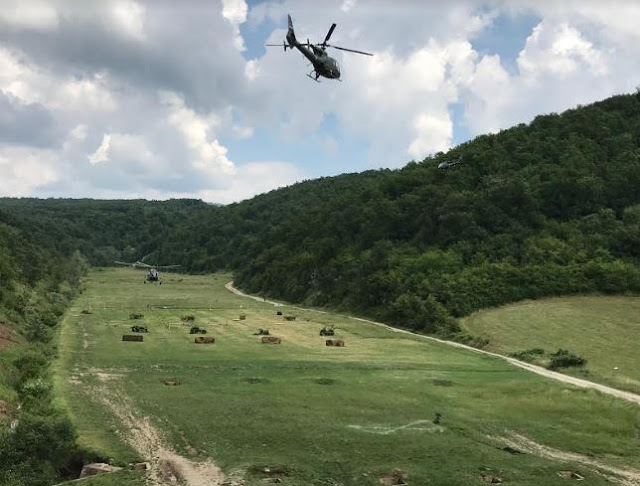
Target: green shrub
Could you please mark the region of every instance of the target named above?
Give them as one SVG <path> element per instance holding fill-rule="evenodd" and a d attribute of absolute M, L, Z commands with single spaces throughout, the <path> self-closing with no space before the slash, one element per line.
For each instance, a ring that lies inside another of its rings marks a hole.
<path fill-rule="evenodd" d="M 529 362 L 533 362 L 543 357 L 545 353 L 544 349 L 540 348 L 532 348 L 527 350 L 517 351 L 509 354 L 509 356 L 522 361 Z"/>
<path fill-rule="evenodd" d="M 553 370 L 561 368 L 576 367 L 584 367 L 587 363 L 586 359 L 571 353 L 568 350 L 560 349 L 558 351 L 550 355 L 551 360 L 548 367 Z"/>

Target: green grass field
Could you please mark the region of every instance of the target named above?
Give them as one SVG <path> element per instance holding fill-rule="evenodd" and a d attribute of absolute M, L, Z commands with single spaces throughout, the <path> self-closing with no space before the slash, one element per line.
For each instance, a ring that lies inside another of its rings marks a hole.
<path fill-rule="evenodd" d="M 640 353 L 638 345 L 640 341 L 640 297 L 568 297 L 525 302 L 477 313 L 463 320 L 462 325 L 469 333 L 490 339 L 490 344 L 487 349 L 504 354 L 532 348 L 541 348 L 554 353 L 559 348 L 564 348 L 587 359 L 586 372 L 568 369 L 568 373 L 640 394 Z"/>
<path fill-rule="evenodd" d="M 143 273 L 132 270 L 95 270 L 85 279 L 86 289 L 65 316 L 59 342 L 59 359 L 56 365 L 57 388 L 78 429 L 82 444 L 98 451 L 117 464 L 163 456 L 168 450 L 203 466 L 210 459 L 231 478 L 243 478 L 246 486 L 265 484 L 264 467 L 276 468 L 283 485 L 380 485 L 380 478 L 399 468 L 406 473 L 409 485 L 486 485 L 482 477 L 499 476 L 512 485 L 565 485 L 569 480 L 558 475 L 563 470 L 580 471 L 587 485 L 611 484 L 607 478 L 640 478 L 640 407 L 593 391 L 566 386 L 509 365 L 503 361 L 342 317 L 272 305 L 236 296 L 224 288 L 228 275 L 200 276 L 165 275 L 164 286 L 143 284 Z M 214 345 L 197 345 L 179 317 L 194 314 L 196 323 L 217 339 Z M 335 325 L 346 348 L 328 348 L 317 332 L 323 325 Z M 140 322 L 149 328 L 143 343 L 121 342 L 121 335 Z M 260 327 L 283 339 L 281 345 L 264 345 L 253 333 Z M 129 484 L 145 484 L 140 475 L 120 472 Z M 122 484 L 116 475 L 89 484 Z M 502 448 L 514 444 L 526 454 L 511 454 Z M 286 322 L 275 311 L 296 315 L 296 321 Z M 141 322 L 127 319 L 132 312 L 144 313 Z M 436 413 L 443 414 L 439 425 L 432 422 Z M 181 386 L 166 386 L 166 381 L 179 381 Z M 247 320 L 236 320 L 242 312 Z"/>

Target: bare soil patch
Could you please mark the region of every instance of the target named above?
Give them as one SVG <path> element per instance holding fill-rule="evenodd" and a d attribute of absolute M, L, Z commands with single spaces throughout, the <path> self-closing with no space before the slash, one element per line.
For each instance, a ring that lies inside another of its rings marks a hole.
<path fill-rule="evenodd" d="M 219 467 L 211 461 L 193 461 L 174 452 L 166 443 L 160 430 L 156 429 L 150 421 L 149 417 L 143 416 L 136 410 L 135 404 L 118 389 L 100 387 L 93 395 L 108 408 L 124 425 L 124 439 L 150 464 L 149 475 L 151 484 L 157 486 L 180 483 L 190 486 L 242 486 L 242 480 L 226 477 Z"/>
<path fill-rule="evenodd" d="M 6 349 L 14 345 L 19 344 L 19 341 L 15 338 L 15 334 L 13 333 L 12 329 L 7 326 L 6 324 L 0 323 L 0 349 Z"/>

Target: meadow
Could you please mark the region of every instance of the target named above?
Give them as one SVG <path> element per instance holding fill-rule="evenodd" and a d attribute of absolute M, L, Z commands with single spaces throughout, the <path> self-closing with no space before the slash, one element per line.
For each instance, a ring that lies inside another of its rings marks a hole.
<path fill-rule="evenodd" d="M 127 269 L 96 269 L 84 279 L 85 289 L 64 317 L 59 338 L 59 357 L 55 366 L 57 392 L 78 430 L 81 444 L 119 465 L 142 460 L 151 462 L 155 477 L 168 482 L 173 472 L 188 484 L 261 484 L 276 478 L 288 485 L 359 485 L 400 484 L 393 475 L 412 485 L 481 485 L 495 477 L 514 485 L 564 485 L 569 480 L 558 473 L 572 470 L 584 477 L 584 485 L 640 484 L 640 407 L 590 390 L 564 385 L 522 370 L 494 357 L 484 356 L 344 317 L 270 304 L 236 296 L 224 287 L 231 275 L 189 276 L 164 274 L 164 285 L 143 284 L 143 272 Z M 86 481 L 88 485 L 146 484 L 143 474 L 127 471 Z M 181 316 L 194 315 L 193 324 L 205 328 L 216 344 L 198 346 Z M 346 348 L 327 347 L 317 331 L 324 326 L 336 326 L 337 338 L 345 340 Z M 120 341 L 135 323 L 148 326 L 143 343 Z M 271 335 L 282 337 L 281 345 L 265 345 L 254 334 L 258 328 L 268 328 Z M 143 319 L 129 320 L 130 313 L 143 313 Z M 287 322 L 277 312 L 297 317 Z"/>
<path fill-rule="evenodd" d="M 563 372 L 640 394 L 640 359 L 638 355 L 638 344 L 640 340 L 640 297 L 624 296 L 576 296 L 530 301 L 478 312 L 463 320 L 462 324 L 466 331 L 490 339 L 488 350 L 506 354 L 533 348 L 542 348 L 548 353 L 563 348 L 583 357 L 587 360 L 586 368 L 568 368 Z"/>

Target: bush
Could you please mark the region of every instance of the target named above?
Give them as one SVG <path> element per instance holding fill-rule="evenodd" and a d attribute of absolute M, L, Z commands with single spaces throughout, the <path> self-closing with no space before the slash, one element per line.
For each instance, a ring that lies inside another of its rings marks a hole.
<path fill-rule="evenodd" d="M 508 355 L 516 359 L 527 362 L 533 362 L 538 359 L 543 357 L 545 353 L 544 349 L 540 348 L 533 348 L 524 350 L 511 353 Z"/>
<path fill-rule="evenodd" d="M 548 368 L 554 370 L 561 368 L 576 367 L 581 367 L 585 366 L 587 362 L 586 359 L 571 353 L 568 350 L 560 349 L 557 352 L 550 355 L 551 359 Z"/>
<path fill-rule="evenodd" d="M 57 466 L 66 462 L 76 453 L 75 440 L 76 436 L 70 421 L 61 415 L 55 415 L 47 417 L 24 414 L 21 419 L 13 434 L 8 434 L 1 438 L 0 443 L 0 484 L 22 484 L 15 478 L 20 478 L 23 484 L 47 486 L 56 482 L 57 476 Z"/>

